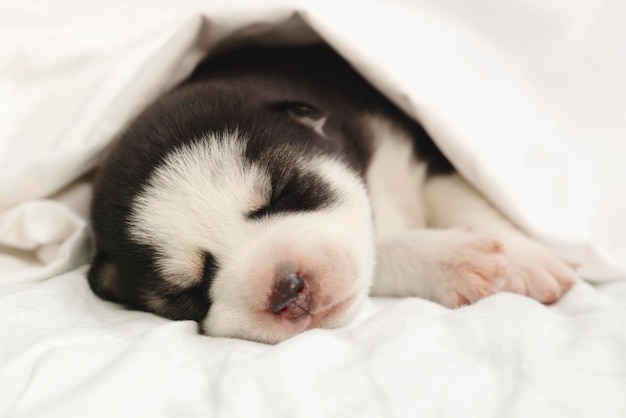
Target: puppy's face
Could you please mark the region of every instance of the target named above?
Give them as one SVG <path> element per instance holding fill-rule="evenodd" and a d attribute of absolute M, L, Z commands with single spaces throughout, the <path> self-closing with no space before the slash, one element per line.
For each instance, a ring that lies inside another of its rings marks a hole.
<path fill-rule="evenodd" d="M 306 107 L 286 112 L 280 106 L 292 106 L 284 103 L 270 111 L 283 113 L 273 120 L 274 127 L 247 129 L 239 127 L 208 131 L 165 151 L 139 188 L 129 198 L 123 221 L 124 227 L 119 242 L 122 251 L 109 249 L 117 244 L 114 237 L 101 239 L 109 248 L 105 263 L 89 274 L 97 277 L 101 294 L 174 319 L 196 319 L 205 333 L 215 336 L 235 337 L 273 343 L 314 327 L 335 327 L 344 323 L 367 295 L 371 281 L 374 257 L 370 205 L 363 185 L 357 174 L 331 152 L 321 152 L 311 141 L 326 141 L 323 115 L 309 112 Z M 286 140 L 276 134 L 306 137 Z M 136 281 L 134 285 L 122 285 L 123 280 Z M 288 128 L 276 128 L 283 122 Z"/>

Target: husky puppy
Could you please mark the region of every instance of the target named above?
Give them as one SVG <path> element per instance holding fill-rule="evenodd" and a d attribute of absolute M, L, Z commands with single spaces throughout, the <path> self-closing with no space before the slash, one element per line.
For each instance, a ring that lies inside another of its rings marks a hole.
<path fill-rule="evenodd" d="M 321 45 L 283 48 L 248 47 L 207 60 L 198 67 L 190 79 L 152 104 L 124 131 L 105 160 L 95 186 L 91 212 L 98 249 L 87 277 L 93 291 L 104 298 L 177 320 L 194 319 L 205 334 L 275 343 L 313 327 L 338 327 L 347 321 L 371 291 L 371 295 L 424 297 L 454 308 L 503 290 L 527 295 L 547 304 L 555 301 L 574 284 L 575 270 L 556 253 L 524 235 L 457 174 L 420 125 L 400 112 L 331 50 Z"/>

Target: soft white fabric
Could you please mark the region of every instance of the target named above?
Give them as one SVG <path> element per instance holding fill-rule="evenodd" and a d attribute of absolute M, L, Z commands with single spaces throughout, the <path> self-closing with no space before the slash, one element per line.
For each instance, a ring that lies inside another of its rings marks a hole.
<path fill-rule="evenodd" d="M 41 283 L 0 287 L 0 309 L 4 325 L 0 331 L 3 365 L 0 371 L 0 415 L 10 417 L 277 417 L 393 417 L 621 417 L 626 410 L 626 365 L 624 361 L 626 310 L 626 283 L 618 282 L 597 290 L 584 283 L 577 287 L 556 306 L 548 308 L 527 298 L 507 293 L 455 311 L 420 299 L 390 300 L 376 299 L 352 327 L 336 330 L 313 330 L 274 346 L 238 340 L 209 338 L 197 335 L 195 323 L 167 321 L 146 313 L 128 311 L 94 298 L 84 280 L 84 268 Z"/>
<path fill-rule="evenodd" d="M 626 9 L 624 2 L 543 0 L 508 2 L 450 0 L 388 1 L 191 1 L 30 0 L 0 3 L 0 416 L 408 416 L 626 416 L 626 220 L 626 124 L 623 117 L 626 101 Z M 598 288 L 582 283 L 557 305 L 546 307 L 519 296 L 501 294 L 455 312 L 416 298 L 399 301 L 375 299 L 356 322 L 346 329 L 308 332 L 275 347 L 199 336 L 191 322 L 169 322 L 146 313 L 130 312 L 95 298 L 83 278 L 90 247 L 86 212 L 90 193 L 89 172 L 114 136 L 143 106 L 185 77 L 205 54 L 244 42 L 301 42 L 314 39 L 327 41 L 405 111 L 419 118 L 460 171 L 524 229 L 583 264 L 580 275 L 593 282 L 611 282 Z"/>

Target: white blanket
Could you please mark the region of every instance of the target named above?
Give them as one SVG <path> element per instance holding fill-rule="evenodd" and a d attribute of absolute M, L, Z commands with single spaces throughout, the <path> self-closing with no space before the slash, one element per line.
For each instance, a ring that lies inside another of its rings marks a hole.
<path fill-rule="evenodd" d="M 359 1 L 188 1 L 32 0 L 0 4 L 0 416 L 118 417 L 299 416 L 591 417 L 626 416 L 626 125 L 623 114 L 626 107 L 626 10 L 622 3 L 549 0 L 499 3 L 482 0 Z M 418 117 L 460 171 L 527 232 L 583 264 L 580 275 L 597 286 L 582 282 L 556 305 L 547 307 L 517 295 L 499 294 L 462 309 L 450 310 L 426 301 L 373 299 L 354 323 L 342 329 L 309 331 L 276 346 L 198 336 L 192 322 L 171 322 L 146 313 L 128 311 L 96 298 L 86 285 L 85 274 L 90 247 L 87 213 L 91 170 L 116 133 L 151 100 L 184 78 L 201 58 L 216 48 L 233 47 L 243 42 L 303 42 L 318 39 L 329 43 L 408 114 Z"/>

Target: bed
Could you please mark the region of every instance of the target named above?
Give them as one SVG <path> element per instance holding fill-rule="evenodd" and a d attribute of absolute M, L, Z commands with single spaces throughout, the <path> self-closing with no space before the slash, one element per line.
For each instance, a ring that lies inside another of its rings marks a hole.
<path fill-rule="evenodd" d="M 0 417 L 277 417 L 393 417 L 622 417 L 626 415 L 626 132 L 623 113 L 626 108 L 626 9 L 621 2 L 547 1 L 506 2 L 447 0 L 342 2 L 282 0 L 181 1 L 31 0 L 0 4 Z M 94 167 L 122 127 L 153 99 L 185 78 L 203 57 L 247 43 L 281 44 L 326 41 L 407 114 L 418 118 L 459 171 L 526 232 L 579 263 L 580 282 L 559 302 L 548 307 L 516 294 L 501 293 L 454 311 L 418 298 L 393 299 L 371 298 L 354 321 L 341 329 L 309 331 L 276 345 L 198 335 L 193 321 L 175 322 L 100 300 L 90 292 L 85 276 L 92 247 L 88 210 Z"/>

